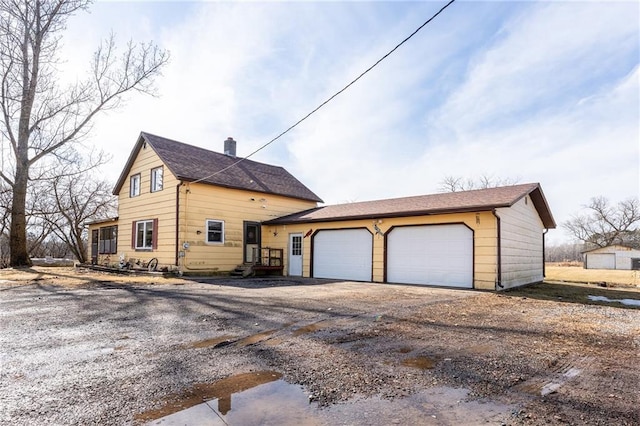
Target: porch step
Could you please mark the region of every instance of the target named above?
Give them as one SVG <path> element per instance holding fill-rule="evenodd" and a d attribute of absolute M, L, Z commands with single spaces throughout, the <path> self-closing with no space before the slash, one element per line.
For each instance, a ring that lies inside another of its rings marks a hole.
<path fill-rule="evenodd" d="M 254 272 L 252 266 L 253 265 L 238 265 L 235 269 L 230 272 L 230 276 L 240 277 L 244 278 L 253 274 Z"/>

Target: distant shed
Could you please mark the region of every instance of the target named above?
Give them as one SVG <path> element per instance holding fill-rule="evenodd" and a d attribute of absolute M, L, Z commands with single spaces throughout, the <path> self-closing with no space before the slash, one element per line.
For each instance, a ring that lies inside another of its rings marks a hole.
<path fill-rule="evenodd" d="M 618 245 L 609 246 L 595 249 L 584 252 L 584 269 L 602 269 L 625 270 L 640 270 L 640 250 L 634 249 L 626 246 Z"/>

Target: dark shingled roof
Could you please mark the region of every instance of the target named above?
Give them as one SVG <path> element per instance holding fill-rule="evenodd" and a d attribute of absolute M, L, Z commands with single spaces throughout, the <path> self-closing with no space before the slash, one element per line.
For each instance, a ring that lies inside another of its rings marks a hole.
<path fill-rule="evenodd" d="M 338 221 L 354 219 L 360 219 L 400 217 L 466 212 L 487 211 L 502 207 L 510 207 L 525 196 L 529 195 L 543 223 L 545 228 L 555 228 L 556 224 L 540 186 L 538 183 L 525 184 L 485 189 L 427 195 L 325 206 L 316 208 L 282 217 L 264 223 L 268 224 L 284 224 Z"/>
<path fill-rule="evenodd" d="M 246 159 L 221 173 L 208 177 L 216 172 L 225 169 L 241 159 L 226 155 L 147 133 L 142 132 L 114 189 L 113 194 L 118 194 L 127 178 L 131 167 L 143 143 L 146 142 L 157 154 L 166 166 L 177 179 L 192 182 L 197 180 L 203 183 L 225 187 L 277 195 L 318 202 L 323 202 L 320 198 L 283 168 L 253 161 Z"/>

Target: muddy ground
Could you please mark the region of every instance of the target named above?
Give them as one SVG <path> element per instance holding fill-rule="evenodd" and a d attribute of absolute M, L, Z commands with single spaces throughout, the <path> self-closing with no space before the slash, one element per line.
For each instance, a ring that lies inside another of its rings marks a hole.
<path fill-rule="evenodd" d="M 72 271 L 48 273 L 0 271 L 0 424 L 140 424 L 189 406 L 191 400 L 205 397 L 231 378 L 269 374 L 301 387 L 320 414 L 312 424 L 551 424 L 640 425 L 640 309 L 545 300 L 521 292 L 501 294 L 410 286 L 355 283 L 305 279 L 244 279 L 163 280 L 156 277 L 132 278 Z M 361 408 L 368 400 L 376 403 L 366 407 L 374 417 L 366 417 Z M 611 299 L 620 299 L 616 289 L 609 289 Z M 442 402 L 443 396 L 451 399 L 450 405 Z"/>

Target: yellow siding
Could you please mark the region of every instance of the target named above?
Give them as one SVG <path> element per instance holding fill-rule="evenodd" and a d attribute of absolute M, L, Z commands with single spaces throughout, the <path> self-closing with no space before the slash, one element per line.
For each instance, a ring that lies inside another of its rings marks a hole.
<path fill-rule="evenodd" d="M 386 218 L 380 223 L 376 220 L 375 222 L 384 234 L 393 226 L 432 224 L 463 223 L 474 230 L 474 288 L 494 290 L 497 273 L 497 238 L 496 218 L 489 211 L 480 213 L 467 213 L 398 218 Z M 263 246 L 267 247 L 284 249 L 285 274 L 287 273 L 289 234 L 294 233 L 300 233 L 304 235 L 311 230 L 316 231 L 324 229 L 368 228 L 373 233 L 373 282 L 384 282 L 385 240 L 383 236 L 375 233 L 373 228 L 374 220 L 367 219 L 349 221 L 303 224 L 263 226 Z M 303 238 L 303 276 L 310 276 L 311 254 L 311 237 Z"/>
<path fill-rule="evenodd" d="M 282 196 L 225 188 L 197 183 L 183 185 L 180 189 L 180 213 L 179 246 L 184 255 L 179 258 L 182 271 L 193 273 L 199 271 L 230 271 L 243 262 L 244 221 L 261 222 L 315 207 L 315 202 L 294 199 Z M 206 243 L 206 219 L 224 221 L 224 244 Z M 268 246 L 264 242 L 267 237 L 263 229 L 262 247 Z M 188 248 L 183 251 L 184 243 L 188 243 Z"/>
<path fill-rule="evenodd" d="M 118 256 L 122 256 L 126 259 L 139 259 L 143 261 L 147 261 L 154 257 L 158 259 L 160 267 L 175 265 L 176 209 L 176 187 L 179 182 L 165 165 L 163 169 L 163 190 L 151 193 L 151 169 L 164 165 L 161 160 L 149 145 L 143 144 L 118 195 L 119 205 Z M 157 248 L 151 251 L 137 250 L 132 247 L 133 221 L 152 220 L 158 219 L 158 231 L 157 244 Z M 141 177 L 140 190 L 140 196 L 130 197 L 130 177 L 139 173 Z"/>

